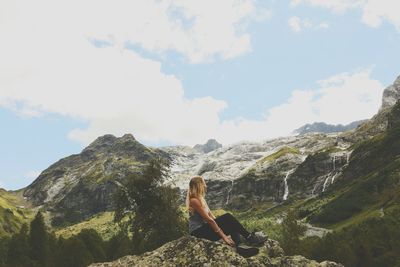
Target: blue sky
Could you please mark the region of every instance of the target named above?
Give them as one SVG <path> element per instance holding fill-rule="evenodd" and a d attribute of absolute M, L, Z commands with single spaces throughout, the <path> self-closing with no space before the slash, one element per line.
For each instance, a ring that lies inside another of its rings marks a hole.
<path fill-rule="evenodd" d="M 242 140 L 258 140 L 284 135 L 307 122 L 320 121 L 331 123 L 344 123 L 371 117 L 379 107 L 382 90 L 393 82 L 400 73 L 400 22 L 393 10 L 399 5 L 393 0 L 376 1 L 372 0 L 349 1 L 343 0 L 245 1 L 198 1 L 96 2 L 98 13 L 93 10 L 89 0 L 86 6 L 73 1 L 60 6 L 46 0 L 33 3 L 26 1 L 3 1 L 0 7 L 0 32 L 6 41 L 0 44 L 0 119 L 2 127 L 0 134 L 0 187 L 18 189 L 28 185 L 43 170 L 61 158 L 79 152 L 99 135 L 110 133 L 120 136 L 128 131 L 145 145 L 158 146 L 176 144 L 194 145 L 215 137 L 225 145 Z M 93 19 L 88 23 L 87 14 Z"/>

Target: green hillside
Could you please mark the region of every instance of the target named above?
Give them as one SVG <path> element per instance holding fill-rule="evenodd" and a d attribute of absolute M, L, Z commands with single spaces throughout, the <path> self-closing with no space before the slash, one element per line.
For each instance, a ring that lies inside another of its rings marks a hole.
<path fill-rule="evenodd" d="M 12 193 L 7 191 L 3 189 L 0 189 L 0 237 L 7 236 L 18 231 L 23 223 L 28 222 L 33 218 L 33 212 L 29 209 L 29 205 L 25 202 L 21 195 L 21 192 L 16 192 Z"/>

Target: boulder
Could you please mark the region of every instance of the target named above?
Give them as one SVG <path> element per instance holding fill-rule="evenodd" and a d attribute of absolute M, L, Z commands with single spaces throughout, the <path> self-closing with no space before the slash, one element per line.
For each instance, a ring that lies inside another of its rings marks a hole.
<path fill-rule="evenodd" d="M 247 266 L 255 267 L 259 266 L 282 267 L 299 267 L 303 266 L 328 267 L 343 267 L 343 265 L 332 262 L 325 262 L 319 263 L 301 256 L 285 256 L 277 241 L 268 239 L 260 249 L 259 254 L 253 257 L 245 258 L 236 253 L 235 249 L 227 245 L 221 240 L 215 242 L 204 239 L 186 235 L 178 239 L 165 244 L 156 250 L 137 255 L 126 256 L 115 261 L 111 262 L 90 264 L 90 267 L 111 267 L 136 266 L 141 267 L 154 266 L 211 266 Z"/>

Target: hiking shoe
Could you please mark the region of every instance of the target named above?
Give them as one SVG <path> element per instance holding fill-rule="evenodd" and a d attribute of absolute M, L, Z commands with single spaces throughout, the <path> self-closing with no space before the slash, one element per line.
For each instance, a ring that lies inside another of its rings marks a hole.
<path fill-rule="evenodd" d="M 259 249 L 255 247 L 246 247 L 238 246 L 237 245 L 236 250 L 237 253 L 245 258 L 246 258 L 257 255 L 259 253 Z"/>
<path fill-rule="evenodd" d="M 267 240 L 267 236 L 266 236 L 261 232 L 256 232 L 254 231 L 250 233 L 249 237 L 246 238 L 246 242 L 250 245 L 254 246 L 258 246 L 263 245 L 266 240 Z"/>

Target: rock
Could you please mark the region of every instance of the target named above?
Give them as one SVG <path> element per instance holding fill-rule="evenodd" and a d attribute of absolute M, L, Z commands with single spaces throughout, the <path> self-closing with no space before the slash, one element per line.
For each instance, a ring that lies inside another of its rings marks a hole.
<path fill-rule="evenodd" d="M 210 139 L 206 142 L 207 143 L 202 145 L 198 144 L 192 148 L 200 152 L 204 153 L 208 153 L 222 147 L 223 146 L 214 139 Z"/>
<path fill-rule="evenodd" d="M 130 256 L 126 256 L 113 262 L 103 263 L 96 263 L 89 266 L 92 267 L 111 267 L 134 266 L 142 267 L 153 266 L 223 266 L 243 266 L 260 267 L 264 266 L 277 267 L 298 267 L 302 266 L 329 267 L 343 267 L 342 265 L 331 262 L 327 262 L 319 263 L 315 261 L 307 259 L 301 256 L 283 256 L 283 251 L 279 246 L 278 242 L 271 240 L 267 240 L 265 246 L 261 247 L 258 255 L 248 258 L 244 258 L 236 253 L 235 249 L 227 245 L 221 241 L 213 242 L 208 240 L 187 235 L 165 244 L 156 250 L 139 255 Z"/>
<path fill-rule="evenodd" d="M 396 103 L 400 98 L 400 76 L 399 76 L 392 85 L 386 88 L 383 93 L 382 100 L 381 110 L 390 107 L 394 106 Z"/>
<path fill-rule="evenodd" d="M 265 241 L 265 247 L 266 255 L 267 255 L 272 258 L 285 256 L 284 255 L 284 250 L 280 247 L 279 242 L 276 241 L 271 239 L 267 239 L 269 240 Z"/>

